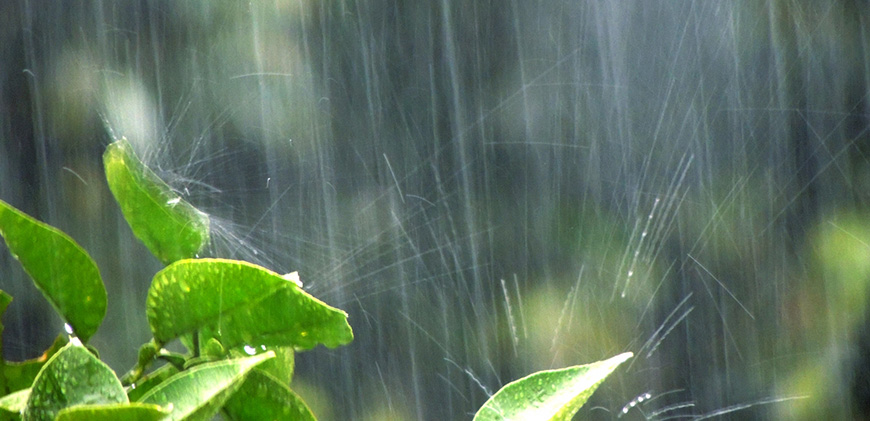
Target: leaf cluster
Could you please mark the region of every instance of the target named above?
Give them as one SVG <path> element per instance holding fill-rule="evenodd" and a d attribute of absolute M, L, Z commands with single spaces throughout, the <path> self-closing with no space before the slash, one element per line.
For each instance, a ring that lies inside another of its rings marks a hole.
<path fill-rule="evenodd" d="M 220 412 L 227 420 L 316 419 L 304 401 L 290 389 L 295 353 L 321 344 L 331 348 L 348 344 L 354 339 L 346 314 L 303 291 L 296 272 L 284 276 L 250 262 L 198 256 L 209 241 L 209 217 L 182 198 L 137 158 L 129 142 L 122 138 L 108 146 L 103 156 L 107 182 L 134 235 L 166 266 L 152 278 L 146 301 L 146 315 L 154 339 L 140 347 L 137 364 L 121 378 L 99 359 L 97 351 L 87 344 L 106 315 L 107 295 L 98 267 L 86 251 L 65 233 L 31 217 L 0 199 L 0 234 L 12 254 L 67 325 L 67 329 L 41 357 L 20 363 L 0 361 L 0 419 L 47 420 L 208 420 Z M 483 405 L 474 420 L 528 419 L 569 420 L 607 376 L 632 354 L 626 353 L 601 362 L 559 370 L 540 372 L 506 385 Z M 169 352 L 164 346 L 178 338 L 189 350 L 184 354 Z M 13 299 L 0 290 L 0 315 Z"/>

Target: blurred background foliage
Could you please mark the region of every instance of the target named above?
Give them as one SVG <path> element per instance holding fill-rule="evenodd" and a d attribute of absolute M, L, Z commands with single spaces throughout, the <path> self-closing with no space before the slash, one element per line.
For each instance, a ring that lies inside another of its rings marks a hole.
<path fill-rule="evenodd" d="M 253 260 L 281 273 L 298 270 L 308 291 L 349 312 L 357 340 L 348 348 L 302 353 L 294 385 L 323 419 L 460 419 L 469 416 L 500 386 L 531 371 L 595 361 L 630 349 L 638 357 L 598 391 L 583 417 L 612 420 L 634 398 L 648 392 L 653 398 L 632 407 L 624 419 L 706 416 L 746 405 L 739 417 L 781 419 L 862 417 L 870 407 L 870 337 L 866 327 L 870 259 L 870 172 L 868 128 L 870 81 L 870 6 L 862 0 L 672 1 L 316 1 L 10 0 L 0 6 L 0 198 L 67 232 L 93 254 L 108 286 L 109 316 L 92 342 L 117 372 L 133 365 L 137 347 L 150 338 L 144 316 L 145 290 L 160 264 L 132 237 L 103 180 L 101 153 L 113 136 L 127 136 L 150 165 L 186 198 L 212 216 L 215 238 L 208 254 Z M 5 359 L 19 360 L 40 354 L 62 327 L 12 257 L 0 253 L 0 287 L 16 298 L 4 319 Z"/>

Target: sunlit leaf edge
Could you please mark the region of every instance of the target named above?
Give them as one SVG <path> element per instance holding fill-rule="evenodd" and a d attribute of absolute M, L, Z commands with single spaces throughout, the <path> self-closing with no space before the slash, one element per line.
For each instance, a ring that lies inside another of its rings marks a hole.
<path fill-rule="evenodd" d="M 13 413 L 21 413 L 26 406 L 31 390 L 31 388 L 26 388 L 6 395 L 0 398 L 0 410 L 4 410 Z"/>
<path fill-rule="evenodd" d="M 58 412 L 55 421 L 93 421 L 112 420 L 135 421 L 156 421 L 165 418 L 171 411 L 158 405 L 138 402 L 126 402 L 128 403 L 116 404 L 76 405 L 65 408 Z"/>
<path fill-rule="evenodd" d="M 103 159 L 107 182 L 128 224 L 136 237 L 162 262 L 166 264 L 185 258 L 195 257 L 209 241 L 209 217 L 173 191 L 171 187 L 138 158 L 126 138 L 121 138 L 108 145 L 103 155 Z"/>
<path fill-rule="evenodd" d="M 507 384 L 487 400 L 475 415 L 474 421 L 499 420 L 513 420 L 532 419 L 557 421 L 570 420 L 606 378 L 621 364 L 633 356 L 632 352 L 626 352 L 605 360 L 583 365 L 569 367 L 561 369 L 540 371 L 519 379 Z M 551 376 L 563 376 L 563 380 L 569 380 L 570 386 L 560 388 Z M 548 404 L 544 398 L 549 395 L 563 397 Z"/>
<path fill-rule="evenodd" d="M 76 242 L 64 232 L 32 217 L 4 201 L 0 200 L 0 234 L 4 239 L 10 252 L 21 264 L 36 286 L 57 312 L 71 327 L 78 338 L 86 343 L 99 327 L 106 313 L 107 305 L 107 294 L 97 265 L 88 253 Z M 5 221 L 11 216 L 11 221 Z"/>
<path fill-rule="evenodd" d="M 204 338 L 217 337 L 227 349 L 247 345 L 292 346 L 298 349 L 309 349 L 320 343 L 330 348 L 345 345 L 353 340 L 353 332 L 347 321 L 347 313 L 331 306 L 304 291 L 288 278 L 261 266 L 245 261 L 217 258 L 185 259 L 172 263 L 155 275 L 146 300 L 146 313 L 153 335 L 158 342 L 164 344 L 173 339 L 198 330 Z M 294 297 L 303 300 L 317 311 L 328 313 L 330 319 L 327 326 L 334 334 L 323 337 L 308 335 L 290 342 L 283 340 L 282 332 L 290 330 L 284 324 L 281 332 L 260 331 L 258 335 L 242 340 L 238 337 L 242 334 L 226 327 L 234 322 L 254 329 L 262 328 L 256 324 L 242 323 L 233 315 L 245 309 L 269 310 L 268 321 L 280 316 L 273 313 L 282 307 L 295 311 L 292 307 L 270 305 L 268 301 L 281 298 L 282 294 L 290 294 Z M 262 284 L 250 284 L 238 294 L 230 294 L 224 290 L 236 286 L 221 283 L 235 281 L 222 278 L 234 271 L 242 271 L 240 278 L 262 280 Z M 204 312 L 194 317 L 189 317 L 191 311 Z M 220 295 L 215 295 L 213 291 L 220 291 Z M 201 279 L 193 279 L 193 274 Z"/>

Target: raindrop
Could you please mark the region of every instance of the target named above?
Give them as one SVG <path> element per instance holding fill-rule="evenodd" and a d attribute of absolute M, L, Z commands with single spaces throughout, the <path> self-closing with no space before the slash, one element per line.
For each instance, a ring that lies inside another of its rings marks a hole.
<path fill-rule="evenodd" d="M 70 324 L 66 323 L 64 325 L 64 329 L 67 333 L 68 334 L 72 335 L 73 333 L 73 329 Z"/>
<path fill-rule="evenodd" d="M 283 279 L 290 281 L 294 283 L 301 288 L 303 285 L 297 272 L 293 272 L 289 273 L 282 276 Z"/>
<path fill-rule="evenodd" d="M 256 355 L 256 348 L 253 347 L 249 345 L 245 345 L 243 348 L 244 352 L 249 355 L 254 356 L 252 355 Z"/>
<path fill-rule="evenodd" d="M 177 198 L 169 199 L 171 200 L 167 201 L 167 205 L 171 206 L 175 206 L 176 205 L 180 202 L 181 198 L 179 197 L 175 197 Z"/>

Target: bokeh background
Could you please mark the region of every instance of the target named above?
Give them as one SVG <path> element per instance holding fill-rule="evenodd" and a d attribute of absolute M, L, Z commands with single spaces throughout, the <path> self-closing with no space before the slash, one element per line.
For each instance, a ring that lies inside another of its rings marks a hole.
<path fill-rule="evenodd" d="M 348 312 L 357 339 L 348 347 L 302 352 L 293 385 L 322 419 L 467 419 L 499 387 L 533 371 L 595 361 L 629 350 L 638 355 L 602 386 L 579 419 L 840 419 L 870 415 L 870 334 L 866 328 L 870 258 L 870 3 L 861 0 L 475 1 L 336 0 L 210 1 L 9 0 L 0 3 L 0 198 L 67 232 L 93 254 L 109 292 L 109 314 L 92 343 L 117 372 L 133 366 L 138 346 L 150 338 L 144 313 L 145 292 L 160 264 L 132 235 L 105 184 L 100 154 L 114 136 L 131 139 L 139 155 L 182 195 L 212 217 L 213 241 L 206 254 L 254 261 L 281 273 L 298 270 L 309 292 Z M 62 324 L 11 256 L 0 246 L 0 287 L 15 297 L 4 319 L 4 359 L 19 360 L 36 356 L 62 331 Z"/>

